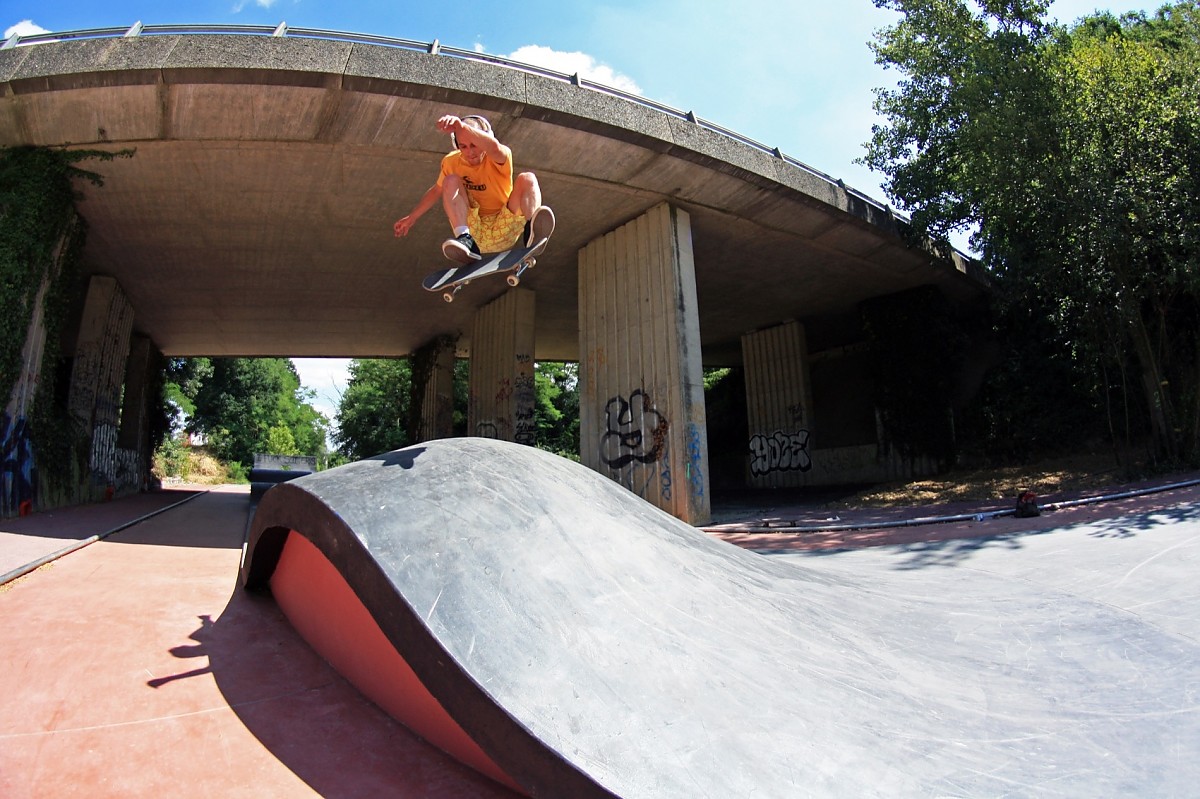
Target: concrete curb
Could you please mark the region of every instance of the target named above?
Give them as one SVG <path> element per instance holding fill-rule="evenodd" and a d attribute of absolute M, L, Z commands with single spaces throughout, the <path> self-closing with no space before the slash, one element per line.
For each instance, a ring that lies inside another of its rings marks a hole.
<path fill-rule="evenodd" d="M 193 500 L 210 492 L 202 491 L 193 494 L 179 501 L 119 525 L 102 533 L 96 534 L 75 542 L 65 547 L 8 572 L 0 576 L 0 586 L 5 585 L 44 565 L 135 525 Z"/>

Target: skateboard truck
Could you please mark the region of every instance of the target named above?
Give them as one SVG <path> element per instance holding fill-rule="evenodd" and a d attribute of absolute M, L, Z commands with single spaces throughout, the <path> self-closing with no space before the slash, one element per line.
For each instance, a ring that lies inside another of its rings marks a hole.
<path fill-rule="evenodd" d="M 520 284 L 520 279 L 524 272 L 536 265 L 536 258 L 531 255 L 521 260 L 517 269 L 506 277 L 506 281 L 510 287 L 515 287 Z"/>

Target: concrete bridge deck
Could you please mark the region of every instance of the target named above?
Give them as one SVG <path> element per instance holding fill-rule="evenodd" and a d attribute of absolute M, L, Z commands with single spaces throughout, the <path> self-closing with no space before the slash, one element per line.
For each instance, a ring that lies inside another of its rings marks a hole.
<path fill-rule="evenodd" d="M 0 50 L 0 146 L 36 145 L 137 151 L 134 157 L 93 166 L 106 177 L 102 189 L 82 184 L 81 212 L 91 228 L 84 259 L 87 273 L 115 276 L 132 303 L 140 329 L 166 355 L 226 355 L 376 357 L 404 355 L 440 335 L 462 331 L 467 349 L 473 313 L 505 290 L 502 280 L 476 285 L 450 306 L 418 287 L 422 276 L 445 265 L 439 246 L 449 229 L 437 208 L 403 241 L 393 238 L 392 226 L 432 183 L 449 142 L 432 124 L 444 112 L 485 114 L 514 153 L 516 167 L 536 172 L 560 222 L 550 247 L 522 284 L 538 292 L 536 359 L 579 360 L 577 255 L 585 245 L 665 201 L 691 214 L 704 360 L 716 366 L 739 362 L 741 334 L 785 320 L 836 317 L 864 299 L 928 283 L 958 299 L 975 296 L 982 287 L 965 262 L 941 261 L 904 243 L 886 207 L 797 161 L 684 113 L 544 70 L 524 69 L 462 51 L 372 37 L 206 34 L 147 26 L 138 36 L 77 37 L 67 33 L 30 39 L 35 43 Z"/>

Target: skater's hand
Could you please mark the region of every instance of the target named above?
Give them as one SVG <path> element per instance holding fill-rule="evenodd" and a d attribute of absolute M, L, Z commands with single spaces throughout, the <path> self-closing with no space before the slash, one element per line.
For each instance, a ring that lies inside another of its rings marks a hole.
<path fill-rule="evenodd" d="M 452 115 L 444 115 L 438 119 L 436 125 L 438 130 L 443 133 L 452 134 L 458 133 L 462 128 L 462 121 L 458 116 Z"/>
<path fill-rule="evenodd" d="M 406 236 L 417 220 L 410 215 L 402 218 L 395 222 L 394 227 L 394 232 L 396 237 L 401 237 Z"/>

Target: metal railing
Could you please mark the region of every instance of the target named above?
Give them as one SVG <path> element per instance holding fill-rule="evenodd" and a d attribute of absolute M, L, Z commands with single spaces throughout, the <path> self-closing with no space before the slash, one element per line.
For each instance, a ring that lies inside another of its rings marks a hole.
<path fill-rule="evenodd" d="M 0 46 L 0 50 L 26 45 L 73 40 L 122 37 L 129 38 L 145 35 L 223 34 L 310 38 L 385 46 L 488 63 L 568 83 L 623 99 L 690 123 L 778 159 L 842 189 L 849 195 L 903 222 L 909 221 L 884 204 L 817 169 L 772 147 L 699 117 L 690 111 L 685 112 L 641 96 L 582 77 L 512 60 L 506 57 L 440 45 L 440 41 L 426 42 L 367 34 L 307 28 L 290 28 L 284 21 L 274 27 L 263 25 L 216 25 L 206 24 L 144 25 L 139 22 L 128 28 L 114 27 L 28 35 L 13 34 Z"/>

